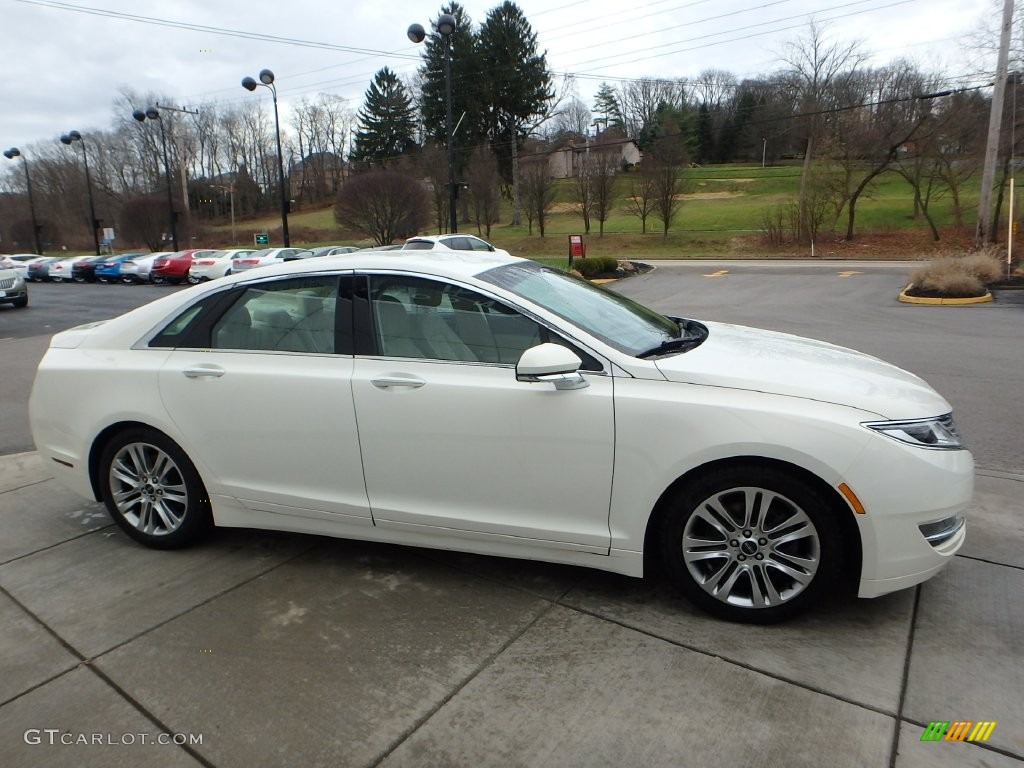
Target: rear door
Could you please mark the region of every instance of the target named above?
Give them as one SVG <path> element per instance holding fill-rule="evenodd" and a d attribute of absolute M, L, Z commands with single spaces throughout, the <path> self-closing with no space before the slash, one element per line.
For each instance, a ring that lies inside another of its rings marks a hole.
<path fill-rule="evenodd" d="M 341 516 L 371 524 L 362 471 L 351 390 L 351 301 L 340 295 L 338 275 L 320 275 L 262 281 L 241 288 L 227 310 L 201 331 L 204 339 L 191 338 L 170 354 L 158 378 L 165 408 L 189 443 L 185 448 L 213 472 L 220 490 L 256 510 L 311 516 Z"/>

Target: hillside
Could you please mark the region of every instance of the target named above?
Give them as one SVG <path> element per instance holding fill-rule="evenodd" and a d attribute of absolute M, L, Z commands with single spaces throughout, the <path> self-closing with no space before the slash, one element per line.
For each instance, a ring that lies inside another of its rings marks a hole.
<path fill-rule="evenodd" d="M 797 198 L 800 166 L 790 165 L 771 167 L 728 165 L 688 169 L 683 204 L 667 236 L 662 236 L 660 222 L 652 216 L 647 223 L 647 234 L 641 233 L 641 220 L 629 214 L 626 205 L 630 174 L 620 177 L 613 214 L 605 224 L 605 235 L 599 238 L 597 221 L 592 221 L 591 232 L 585 236 L 588 253 L 627 257 L 631 255 L 670 258 L 738 256 L 742 257 L 810 255 L 809 247 L 771 247 L 763 234 L 766 213 Z M 815 246 L 815 255 L 854 258 L 886 258 L 923 256 L 964 246 L 971 238 L 977 201 L 976 183 L 965 191 L 963 201 L 965 228 L 955 230 L 950 196 L 933 200 L 930 207 L 943 237 L 935 244 L 924 217 L 915 219 L 912 188 L 894 172 L 880 177 L 858 203 L 854 241 L 846 242 L 834 233 L 823 234 Z M 502 222 L 492 228 L 490 242 L 515 254 L 527 256 L 562 256 L 567 250 L 567 235 L 584 234 L 583 222 L 572 199 L 573 180 L 561 180 L 546 227 L 546 237 L 528 233 L 526 221 L 520 228 Z M 294 211 L 288 218 L 293 243 L 318 244 L 333 243 L 367 245 L 371 242 L 338 230 L 330 207 Z M 268 228 L 272 244 L 280 242 L 280 218 L 272 214 L 237 223 L 239 244 L 252 244 L 252 233 Z M 210 226 L 210 241 L 228 239 L 215 244 L 229 246 L 231 225 Z M 511 220 L 511 204 L 505 200 L 501 222 Z M 845 235 L 846 213 L 844 209 L 835 228 Z M 473 224 L 463 224 L 461 230 L 484 236 Z"/>

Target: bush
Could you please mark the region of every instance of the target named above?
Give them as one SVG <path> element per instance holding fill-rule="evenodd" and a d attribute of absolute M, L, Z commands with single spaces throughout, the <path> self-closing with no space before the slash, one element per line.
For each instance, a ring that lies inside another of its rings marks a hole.
<path fill-rule="evenodd" d="M 586 258 L 576 259 L 573 261 L 574 269 L 587 278 L 608 274 L 614 274 L 618 266 L 618 261 L 616 258 L 607 256 L 592 256 Z"/>
<path fill-rule="evenodd" d="M 1004 265 L 1001 257 L 989 252 L 981 252 L 959 258 L 960 266 L 966 273 L 975 277 L 982 283 L 986 285 L 1000 280 L 1004 273 Z"/>
<path fill-rule="evenodd" d="M 1003 267 L 998 256 L 987 252 L 981 252 L 968 255 L 943 258 L 919 268 L 912 273 L 910 280 L 913 288 L 912 293 L 931 294 L 952 298 L 965 298 L 981 296 L 985 294 L 985 285 L 999 280 L 1003 275 Z"/>

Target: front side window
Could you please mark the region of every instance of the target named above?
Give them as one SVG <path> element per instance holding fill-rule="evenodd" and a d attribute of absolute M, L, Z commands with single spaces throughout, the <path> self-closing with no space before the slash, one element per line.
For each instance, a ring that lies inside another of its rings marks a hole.
<path fill-rule="evenodd" d="M 384 356 L 507 365 L 515 365 L 526 349 L 548 341 L 571 347 L 583 360 L 585 370 L 601 370 L 600 363 L 533 320 L 501 302 L 461 286 L 422 278 L 399 276 L 380 276 L 371 279 L 370 306 L 376 333 L 377 350 Z"/>
<path fill-rule="evenodd" d="M 329 354 L 336 352 L 335 319 L 338 296 L 338 278 L 334 276 L 318 276 L 286 279 L 249 286 L 224 314 L 213 324 L 210 336 L 210 348 L 262 351 L 276 351 Z"/>
<path fill-rule="evenodd" d="M 682 338 L 683 330 L 677 322 L 623 296 L 598 287 L 588 282 L 532 262 L 523 262 L 499 266 L 477 276 L 482 280 L 510 291 L 551 312 L 622 352 L 636 356 L 667 341 Z"/>

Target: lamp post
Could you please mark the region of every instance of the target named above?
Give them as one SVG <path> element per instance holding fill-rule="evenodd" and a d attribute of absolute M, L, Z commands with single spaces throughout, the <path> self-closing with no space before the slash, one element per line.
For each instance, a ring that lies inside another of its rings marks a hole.
<path fill-rule="evenodd" d="M 160 117 L 160 112 L 154 107 L 150 107 L 145 110 L 134 110 L 132 114 L 134 118 L 142 124 L 147 119 L 158 121 L 160 128 L 162 148 L 165 170 L 170 230 L 172 239 L 172 246 L 174 251 L 178 251 L 178 244 L 176 226 L 176 215 L 174 210 L 169 163 L 164 125 Z"/>
<path fill-rule="evenodd" d="M 274 105 L 276 140 L 278 159 L 280 198 L 280 205 L 284 246 L 290 246 L 290 240 L 287 215 L 288 211 L 288 198 L 285 188 L 285 181 L 279 121 L 277 94 L 274 84 L 275 77 L 273 72 L 268 69 L 262 69 L 259 74 L 259 82 L 250 77 L 245 77 L 242 81 L 242 86 L 250 92 L 255 91 L 256 87 L 261 85 L 268 88 L 272 92 Z"/>
<path fill-rule="evenodd" d="M 3 152 L 3 155 L 9 159 L 13 159 L 20 156 L 24 164 L 24 170 L 26 181 L 27 194 L 29 202 L 33 231 L 34 241 L 36 248 L 36 253 L 42 255 L 43 251 L 40 236 L 40 226 L 37 221 L 28 168 L 27 160 L 16 146 Z"/>
<path fill-rule="evenodd" d="M 456 18 L 451 14 L 446 13 L 439 16 L 435 26 L 437 34 L 443 46 L 444 58 L 445 92 L 445 125 L 447 140 L 450 233 L 457 233 L 457 201 L 458 189 L 455 179 L 455 148 L 452 124 L 451 36 L 456 31 Z M 414 43 L 419 44 L 427 37 L 423 25 L 415 23 L 408 28 L 407 36 Z"/>
<path fill-rule="evenodd" d="M 89 206 L 89 211 L 92 233 L 96 255 L 100 256 L 100 246 L 98 232 L 100 222 L 96 217 L 86 148 L 81 133 L 75 129 L 60 137 L 60 141 L 64 144 L 68 146 L 75 142 L 79 142 L 82 150 L 84 164 Z"/>

